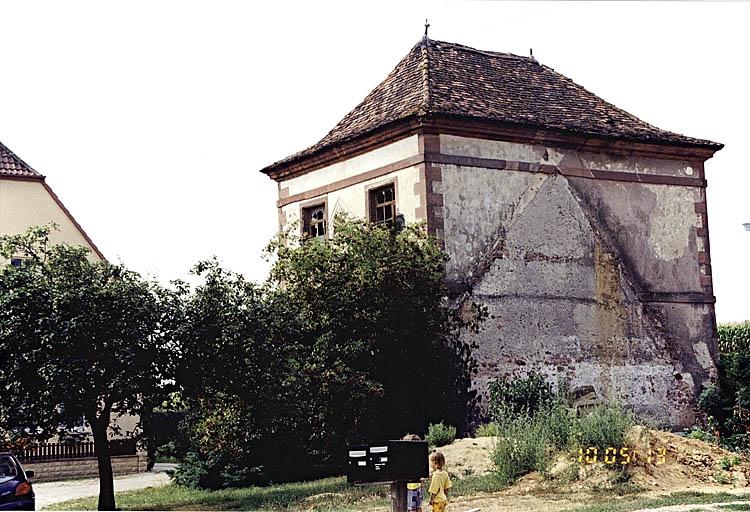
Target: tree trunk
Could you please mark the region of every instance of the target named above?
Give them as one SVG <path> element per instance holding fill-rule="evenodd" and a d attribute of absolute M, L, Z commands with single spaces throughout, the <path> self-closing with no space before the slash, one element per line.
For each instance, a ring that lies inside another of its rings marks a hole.
<path fill-rule="evenodd" d="M 90 423 L 92 430 L 97 458 L 99 478 L 99 487 L 98 510 L 104 510 L 111 511 L 115 510 L 115 500 L 113 480 L 113 472 L 107 434 L 109 422 L 106 414 L 104 418 L 100 418 Z"/>

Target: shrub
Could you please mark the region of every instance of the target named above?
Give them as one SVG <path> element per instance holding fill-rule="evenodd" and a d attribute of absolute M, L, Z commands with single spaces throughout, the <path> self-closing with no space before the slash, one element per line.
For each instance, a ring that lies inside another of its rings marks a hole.
<path fill-rule="evenodd" d="M 498 440 L 493 456 L 493 460 L 498 477 L 503 483 L 508 484 L 524 474 L 535 470 L 546 474 L 558 453 L 564 450 L 581 448 L 596 447 L 603 452 L 608 447 L 615 447 L 624 445 L 626 432 L 634 423 L 634 417 L 619 404 L 602 405 L 576 418 L 571 405 L 562 399 L 557 399 L 551 403 L 537 410 L 535 414 L 518 414 L 497 422 Z"/>
<path fill-rule="evenodd" d="M 698 405 L 706 416 L 702 426 L 719 433 L 719 444 L 725 448 L 736 450 L 746 450 L 750 445 L 750 436 L 748 430 L 750 423 L 750 321 L 740 323 L 719 325 L 718 329 L 720 356 L 718 386 L 711 385 L 704 389 L 699 398 Z"/>
<path fill-rule="evenodd" d="M 537 373 L 531 372 L 524 378 L 513 379 L 508 382 L 501 380 L 496 380 L 490 383 L 489 392 L 488 413 L 493 421 L 500 422 L 510 417 L 515 417 L 521 415 L 533 416 L 538 410 L 552 403 L 556 395 L 551 384 L 547 383 L 544 377 Z"/>
<path fill-rule="evenodd" d="M 456 428 L 450 425 L 446 425 L 442 422 L 435 424 L 430 424 L 425 438 L 430 446 L 439 447 L 452 443 L 456 436 Z"/>
<path fill-rule="evenodd" d="M 619 447 L 624 445 L 627 430 L 635 424 L 634 416 L 623 408 L 618 402 L 609 404 L 596 406 L 587 413 L 576 418 L 573 423 L 571 441 L 575 448 L 597 447 L 603 454 L 607 447 Z"/>
<path fill-rule="evenodd" d="M 699 427 L 694 427 L 687 433 L 687 437 L 701 441 L 706 442 L 712 443 L 716 443 L 717 441 L 716 437 L 710 432 Z"/>
<path fill-rule="evenodd" d="M 535 470 L 545 473 L 553 461 L 556 453 L 567 446 L 571 428 L 571 412 L 569 407 L 561 402 L 557 402 L 536 411 L 534 415 L 520 414 L 498 423 L 498 440 L 493 456 L 495 468 L 501 481 L 507 485 L 523 474 Z"/>
<path fill-rule="evenodd" d="M 498 436 L 499 429 L 498 424 L 494 422 L 491 422 L 480 425 L 477 429 L 476 433 L 476 437 L 494 437 Z"/>

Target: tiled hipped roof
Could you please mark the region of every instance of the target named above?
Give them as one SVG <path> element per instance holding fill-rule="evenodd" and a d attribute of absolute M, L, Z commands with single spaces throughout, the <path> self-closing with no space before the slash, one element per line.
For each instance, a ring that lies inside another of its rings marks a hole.
<path fill-rule="evenodd" d="M 29 177 L 38 178 L 42 178 L 42 175 L 33 170 L 31 167 L 18 157 L 4 145 L 0 141 L 0 176 Z"/>
<path fill-rule="evenodd" d="M 678 134 L 657 128 L 603 100 L 559 73 L 529 57 L 478 50 L 462 45 L 423 38 L 382 82 L 353 110 L 348 114 L 319 142 L 307 149 L 269 166 L 266 171 L 303 159 L 337 144 L 374 131 L 390 123 L 408 118 L 435 115 L 453 115 L 488 121 L 648 143 L 698 147 L 721 148 L 721 144 Z"/>

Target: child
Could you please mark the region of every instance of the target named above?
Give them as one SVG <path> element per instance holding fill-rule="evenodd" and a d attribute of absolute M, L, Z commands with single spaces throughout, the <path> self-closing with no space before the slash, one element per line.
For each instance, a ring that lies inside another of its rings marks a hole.
<path fill-rule="evenodd" d="M 428 491 L 430 494 L 430 504 L 432 508 L 432 512 L 445 512 L 448 499 L 448 491 L 452 486 L 448 473 L 444 468 L 445 464 L 445 460 L 444 455 L 440 452 L 435 452 L 430 455 L 430 463 L 433 474 L 430 486 Z"/>
<path fill-rule="evenodd" d="M 422 508 L 422 486 L 421 482 L 415 482 L 411 483 L 407 483 L 407 510 L 412 511 L 421 512 Z M 408 434 L 403 437 L 403 440 L 414 441 L 421 441 L 420 435 L 412 434 Z"/>

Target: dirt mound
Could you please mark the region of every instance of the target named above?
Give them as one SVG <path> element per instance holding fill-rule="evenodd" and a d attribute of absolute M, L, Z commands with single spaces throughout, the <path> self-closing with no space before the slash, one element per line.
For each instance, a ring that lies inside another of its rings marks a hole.
<path fill-rule="evenodd" d="M 625 483 L 636 488 L 653 491 L 657 493 L 692 490 L 705 492 L 734 488 L 746 488 L 750 479 L 750 462 L 747 458 L 709 443 L 639 426 L 635 426 L 627 433 L 626 450 L 616 447 L 603 453 L 590 450 L 581 454 L 568 454 L 560 456 L 549 472 L 555 481 L 569 480 L 571 490 L 579 491 L 608 488 Z"/>
<path fill-rule="evenodd" d="M 625 451 L 618 447 L 605 453 L 597 453 L 595 463 L 593 452 L 589 452 L 587 462 L 585 451 L 583 463 L 579 461 L 579 453 L 562 454 L 550 472 L 554 480 L 570 480 L 571 489 L 580 489 L 594 487 L 605 487 L 626 481 L 635 486 L 661 492 L 670 492 L 689 489 L 696 490 L 721 487 L 726 488 L 750 488 L 750 459 L 706 442 L 679 436 L 671 433 L 635 426 L 628 433 Z M 457 478 L 488 473 L 493 469 L 492 454 L 496 441 L 494 437 L 457 439 L 450 445 L 439 448 L 445 456 L 449 473 Z M 514 486 L 527 490 L 531 487 L 544 486 L 545 479 L 539 475 L 531 474 L 523 478 Z"/>
<path fill-rule="evenodd" d="M 447 468 L 451 475 L 458 478 L 463 478 L 467 476 L 485 474 L 493 470 L 492 455 L 496 438 L 492 437 L 479 437 L 477 438 L 470 438 L 458 439 L 449 445 L 444 446 L 436 449 L 444 454 Z"/>
<path fill-rule="evenodd" d="M 688 487 L 703 484 L 731 485 L 735 487 L 748 487 L 748 480 L 750 476 L 750 462 L 748 458 L 706 442 L 679 436 L 671 433 L 648 429 L 639 426 L 633 428 L 628 434 L 627 440 L 631 449 L 640 455 L 628 469 L 632 482 L 641 486 L 672 489 Z"/>

